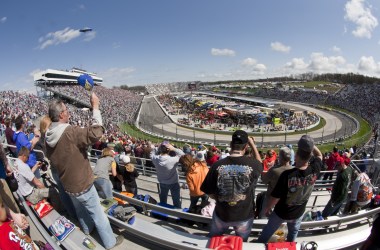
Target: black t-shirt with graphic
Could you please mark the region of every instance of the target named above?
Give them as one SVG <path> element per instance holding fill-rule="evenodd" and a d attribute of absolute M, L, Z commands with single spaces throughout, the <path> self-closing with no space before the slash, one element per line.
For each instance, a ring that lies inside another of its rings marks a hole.
<path fill-rule="evenodd" d="M 226 222 L 241 221 L 246 220 L 253 217 L 254 207 L 254 194 L 257 181 L 263 169 L 262 163 L 255 159 L 246 156 L 234 157 L 229 156 L 214 163 L 210 169 L 200 189 L 207 194 L 211 194 L 216 196 L 216 204 L 215 211 L 217 216 L 222 220 Z"/>
<path fill-rule="evenodd" d="M 308 167 L 304 171 L 297 168 L 294 168 L 284 171 L 281 175 L 274 189 L 270 195 L 281 200 L 276 204 L 274 210 L 279 217 L 283 219 L 289 220 L 296 219 L 303 215 L 306 205 L 311 194 L 313 190 L 315 182 L 321 169 L 323 164 L 320 158 L 316 157 L 312 157 Z"/>

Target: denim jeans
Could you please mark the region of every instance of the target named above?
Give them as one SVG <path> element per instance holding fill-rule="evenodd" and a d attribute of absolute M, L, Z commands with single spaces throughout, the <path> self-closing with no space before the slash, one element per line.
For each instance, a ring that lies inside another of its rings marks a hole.
<path fill-rule="evenodd" d="M 286 242 L 294 242 L 297 237 L 299 229 L 301 224 L 302 218 L 302 216 L 296 219 L 290 220 L 285 220 L 281 218 L 273 211 L 269 217 L 267 225 L 264 228 L 259 238 L 258 237 L 258 242 L 265 243 L 267 243 L 275 231 L 279 228 L 282 223 L 287 222 L 288 232 L 287 238 Z"/>
<path fill-rule="evenodd" d="M 95 179 L 94 182 L 95 187 L 98 192 L 99 196 L 104 199 L 113 199 L 112 186 L 111 180 L 98 177 L 98 178 Z"/>
<path fill-rule="evenodd" d="M 59 196 L 64 207 L 67 212 L 71 217 L 76 219 L 77 217 L 76 210 L 70 197 L 65 191 L 61 181 L 59 177 L 59 175 L 56 169 L 52 168 L 51 169 L 52 176 L 57 186 L 57 188 L 59 192 Z M 83 224 L 80 221 L 81 225 Z"/>
<path fill-rule="evenodd" d="M 247 220 L 243 221 L 229 222 L 225 222 L 223 221 L 218 217 L 214 211 L 211 224 L 210 232 L 207 237 L 219 236 L 223 234 L 229 227 L 233 227 L 234 230 L 236 235 L 242 237 L 245 242 L 247 241 L 252 229 L 253 219 L 253 217 Z"/>
<path fill-rule="evenodd" d="M 75 200 L 79 201 L 86 209 L 88 213 L 92 218 L 97 230 L 105 248 L 108 249 L 112 247 L 116 244 L 116 239 L 114 235 L 108 219 L 100 203 L 100 199 L 94 186 L 92 186 L 89 191 L 81 195 L 77 196 L 70 196 Z M 78 217 L 80 216 L 78 213 Z"/>
<path fill-rule="evenodd" d="M 339 202 L 339 203 L 332 204 L 331 200 L 331 198 L 325 207 L 322 213 L 322 217 L 326 218 L 326 217 L 330 216 L 335 215 L 339 212 L 340 207 L 341 207 L 343 202 Z"/>
<path fill-rule="evenodd" d="M 166 184 L 160 183 L 160 191 L 159 196 L 161 204 L 162 203 L 166 203 L 167 205 L 167 199 L 169 190 L 170 190 L 172 197 L 174 207 L 181 208 L 180 191 L 180 186 L 178 182 L 177 183 L 171 184 Z"/>

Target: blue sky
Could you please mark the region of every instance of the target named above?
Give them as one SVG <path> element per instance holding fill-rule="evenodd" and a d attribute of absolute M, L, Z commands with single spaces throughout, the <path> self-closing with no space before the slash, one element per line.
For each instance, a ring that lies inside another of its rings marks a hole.
<path fill-rule="evenodd" d="M 263 78 L 311 72 L 319 73 L 332 72 L 351 72 L 380 77 L 380 34 L 379 30 L 380 0 L 319 0 L 315 1 L 299 0 L 190 0 L 114 0 L 110 1 L 46 0 L 33 1 L 1 0 L 0 5 L 0 56 L 1 60 L 0 75 L 0 85 L 2 90 L 33 90 L 33 73 L 47 69 L 69 69 L 75 66 L 94 72 L 104 79 L 104 85 L 108 87 L 126 84 L 130 86 L 179 81 L 207 81 Z M 94 30 L 85 34 L 78 31 L 84 27 L 90 27 Z"/>

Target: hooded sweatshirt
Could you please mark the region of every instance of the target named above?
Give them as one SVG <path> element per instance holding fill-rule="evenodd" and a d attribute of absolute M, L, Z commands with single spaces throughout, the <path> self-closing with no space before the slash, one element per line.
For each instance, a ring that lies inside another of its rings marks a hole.
<path fill-rule="evenodd" d="M 150 156 L 155 167 L 156 167 L 157 177 L 159 183 L 166 184 L 171 184 L 178 183 L 179 179 L 177 170 L 175 166 L 179 161 L 180 156 L 184 155 L 183 151 L 179 149 L 175 149 L 176 156 L 172 157 L 167 154 L 160 155 L 156 155 L 156 149 L 154 149 L 153 151 L 152 149 Z"/>
<path fill-rule="evenodd" d="M 94 110 L 93 113 L 94 125 L 83 128 L 76 126 L 72 126 L 66 123 L 57 122 L 53 122 L 46 133 L 46 146 L 47 156 L 50 160 L 53 167 L 57 170 L 60 179 L 66 191 L 73 194 L 77 194 L 89 189 L 92 185 L 94 179 L 93 174 L 88 157 L 87 152 L 88 147 L 98 141 L 102 136 L 104 132 L 101 115 L 99 110 Z"/>

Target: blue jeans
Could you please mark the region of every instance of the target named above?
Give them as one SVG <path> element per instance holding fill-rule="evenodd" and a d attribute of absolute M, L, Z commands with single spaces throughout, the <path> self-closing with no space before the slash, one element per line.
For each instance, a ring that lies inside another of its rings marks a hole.
<path fill-rule="evenodd" d="M 85 234 L 90 234 L 94 227 L 95 226 L 91 218 L 84 207 L 79 201 L 68 195 L 65 191 L 62 183 L 59 177 L 59 175 L 56 169 L 52 168 L 51 169 L 52 176 L 56 184 L 59 192 L 59 196 L 68 214 L 73 218 L 78 219 L 82 229 Z"/>
<path fill-rule="evenodd" d="M 214 211 L 211 224 L 210 232 L 207 237 L 219 236 L 223 234 L 229 227 L 233 227 L 234 230 L 236 235 L 242 237 L 245 242 L 247 241 L 252 229 L 253 219 L 253 217 L 247 220 L 243 221 L 225 222 L 223 221 L 218 217 Z"/>
<path fill-rule="evenodd" d="M 264 228 L 259 238 L 258 237 L 258 242 L 265 243 L 267 243 L 275 231 L 279 228 L 282 223 L 287 222 L 288 232 L 287 238 L 286 242 L 294 242 L 297 237 L 299 229 L 301 224 L 302 218 L 302 216 L 296 219 L 290 220 L 285 220 L 281 218 L 273 211 L 269 217 L 267 225 Z"/>
<path fill-rule="evenodd" d="M 339 202 L 339 203 L 332 204 L 331 200 L 331 198 L 325 207 L 322 213 L 322 217 L 326 218 L 326 217 L 330 216 L 335 215 L 338 213 L 341 206 L 343 202 Z"/>
<path fill-rule="evenodd" d="M 94 186 L 92 186 L 89 191 L 81 195 L 77 196 L 71 196 L 73 200 L 79 201 L 86 209 L 86 210 L 91 217 L 105 248 L 109 249 L 109 248 L 113 247 L 116 243 L 116 239 L 114 235 L 108 219 L 100 203 L 100 199 Z M 78 213 L 78 217 L 80 216 Z"/>
<path fill-rule="evenodd" d="M 166 184 L 160 183 L 160 191 L 159 196 L 161 204 L 162 203 L 166 203 L 167 205 L 167 199 L 169 190 L 170 190 L 172 197 L 174 207 L 181 208 L 180 191 L 180 186 L 178 182 L 177 183 L 171 184 Z"/>
<path fill-rule="evenodd" d="M 52 168 L 51 169 L 52 177 L 56 183 L 59 194 L 60 199 L 63 204 L 65 209 L 69 215 L 73 218 L 77 218 L 76 211 L 76 210 L 70 197 L 65 191 L 61 181 L 59 177 L 59 175 L 56 169 Z"/>
<path fill-rule="evenodd" d="M 106 199 L 111 199 L 113 198 L 112 187 L 113 189 L 112 185 L 111 180 L 98 177 L 94 180 L 94 184 L 98 193 L 101 198 Z"/>

